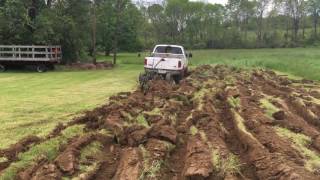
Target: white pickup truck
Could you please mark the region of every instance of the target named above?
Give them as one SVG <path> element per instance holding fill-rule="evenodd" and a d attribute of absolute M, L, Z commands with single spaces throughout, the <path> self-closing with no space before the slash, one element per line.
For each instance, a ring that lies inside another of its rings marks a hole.
<path fill-rule="evenodd" d="M 166 80 L 172 80 L 172 79 L 178 82 L 184 77 L 188 70 L 188 61 L 186 53 L 184 47 L 176 45 L 156 45 L 150 57 L 146 57 L 144 61 L 144 66 L 145 70 L 147 73 L 151 72 L 159 74 L 164 76 Z"/>

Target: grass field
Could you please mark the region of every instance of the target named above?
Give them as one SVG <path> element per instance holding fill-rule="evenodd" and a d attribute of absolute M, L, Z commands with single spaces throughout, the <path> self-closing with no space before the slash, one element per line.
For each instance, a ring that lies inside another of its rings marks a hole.
<path fill-rule="evenodd" d="M 109 96 L 118 92 L 132 90 L 136 85 L 137 76 L 142 70 L 143 56 L 149 53 L 143 53 L 142 57 L 138 58 L 137 53 L 121 53 L 119 59 L 119 64 L 114 70 L 84 71 L 68 71 L 60 70 L 41 74 L 24 71 L 25 72 L 11 71 L 0 74 L 0 124 L 0 148 L 4 148 L 25 136 L 31 134 L 43 136 L 47 134 L 59 122 L 65 122 L 85 110 L 91 109 L 100 104 L 104 103 Z M 320 80 L 320 52 L 318 48 L 310 48 L 308 49 L 270 49 L 248 50 L 203 50 L 191 51 L 194 57 L 191 61 L 192 66 L 203 64 L 229 64 L 241 67 L 263 67 L 272 69 L 311 79 Z M 110 60 L 110 57 L 99 56 L 100 61 Z"/>
<path fill-rule="evenodd" d="M 141 70 L 140 66 L 132 65 L 120 66 L 112 70 L 86 71 L 76 71 L 64 72 L 58 71 L 41 74 L 30 72 L 9 72 L 0 74 L 0 124 L 0 148 L 4 148 L 25 136 L 33 134 L 43 136 L 47 134 L 59 122 L 64 122 L 69 120 L 74 116 L 84 110 L 91 109 L 104 102 L 111 95 L 121 91 L 129 91 L 136 86 L 136 76 Z"/>

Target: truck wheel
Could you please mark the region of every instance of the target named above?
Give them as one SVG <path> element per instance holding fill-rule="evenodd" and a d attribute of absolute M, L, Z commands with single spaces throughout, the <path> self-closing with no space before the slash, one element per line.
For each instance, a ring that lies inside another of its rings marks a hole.
<path fill-rule="evenodd" d="M 167 73 L 165 77 L 165 80 L 170 83 L 174 83 L 175 82 L 172 75 L 169 73 Z"/>
<path fill-rule="evenodd" d="M 166 81 L 170 82 L 172 79 L 172 77 L 170 73 L 167 73 L 165 79 Z"/>
<path fill-rule="evenodd" d="M 38 71 L 36 72 L 42 73 L 47 71 L 47 67 L 44 65 L 37 65 L 36 70 Z"/>
<path fill-rule="evenodd" d="M 0 64 L 0 72 L 5 72 L 6 71 L 6 67 L 5 66 Z"/>
<path fill-rule="evenodd" d="M 176 84 L 179 84 L 183 77 L 182 75 L 176 75 L 175 77 L 174 75 L 174 80 Z"/>

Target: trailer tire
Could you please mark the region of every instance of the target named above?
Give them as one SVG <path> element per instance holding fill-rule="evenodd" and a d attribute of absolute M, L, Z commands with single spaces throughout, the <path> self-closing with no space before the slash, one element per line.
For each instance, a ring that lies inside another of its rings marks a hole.
<path fill-rule="evenodd" d="M 46 72 L 48 70 L 46 66 L 44 65 L 37 65 L 36 70 L 38 71 L 36 72 L 42 73 Z"/>
<path fill-rule="evenodd" d="M 6 67 L 4 65 L 0 64 L 0 72 L 5 72 L 6 71 Z"/>
<path fill-rule="evenodd" d="M 53 70 L 51 71 L 55 70 L 55 66 L 52 64 L 50 64 L 46 66 L 48 70 Z"/>

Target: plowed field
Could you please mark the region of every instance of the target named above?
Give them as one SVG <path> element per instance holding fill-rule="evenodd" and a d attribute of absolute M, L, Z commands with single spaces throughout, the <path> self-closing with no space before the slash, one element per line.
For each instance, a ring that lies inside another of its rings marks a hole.
<path fill-rule="evenodd" d="M 121 93 L 111 98 L 107 104 L 92 111 L 87 112 L 85 116 L 74 119 L 71 123 L 57 126 L 55 130 L 45 138 L 27 137 L 8 149 L 0 150 L 0 176 L 8 178 L 10 173 L 15 174 L 15 178 L 23 180 L 40 180 L 69 178 L 86 179 L 115 179 L 125 180 L 148 179 L 178 180 L 185 179 L 320 179 L 320 84 L 307 80 L 291 80 L 284 76 L 280 76 L 271 71 L 261 70 L 243 70 L 226 66 L 202 66 L 197 68 L 177 86 L 161 80 L 155 80 L 149 83 L 149 89 L 145 94 L 138 89 L 131 93 Z M 51 141 L 59 142 L 57 153 L 52 155 L 44 150 L 34 158 L 25 159 L 26 154 Z M 70 129 L 75 127 L 83 128 L 83 133 L 69 133 Z M 54 141 L 59 138 L 68 140 Z M 18 163 L 23 160 L 24 164 Z"/>

